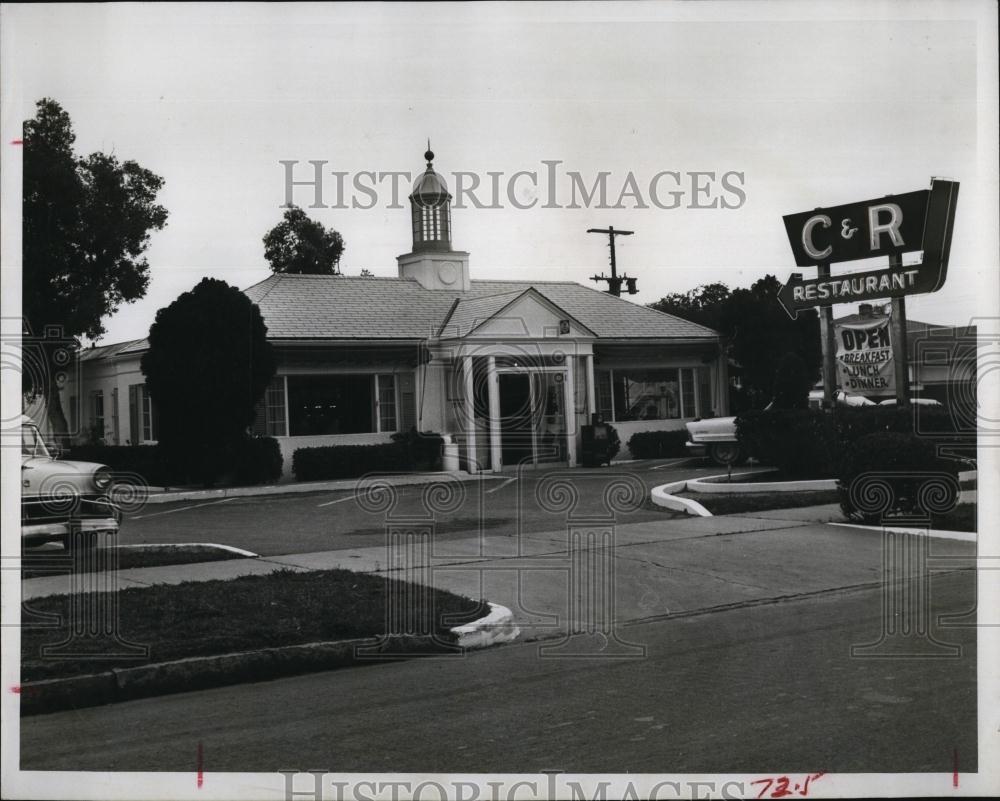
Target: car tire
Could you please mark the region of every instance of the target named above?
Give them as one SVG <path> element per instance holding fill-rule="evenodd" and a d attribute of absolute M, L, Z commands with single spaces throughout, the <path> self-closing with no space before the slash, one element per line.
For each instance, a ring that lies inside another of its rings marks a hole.
<path fill-rule="evenodd" d="M 740 445 L 735 442 L 724 442 L 722 443 L 713 443 L 709 448 L 709 456 L 714 463 L 722 467 L 726 467 L 740 463 L 744 458 Z"/>

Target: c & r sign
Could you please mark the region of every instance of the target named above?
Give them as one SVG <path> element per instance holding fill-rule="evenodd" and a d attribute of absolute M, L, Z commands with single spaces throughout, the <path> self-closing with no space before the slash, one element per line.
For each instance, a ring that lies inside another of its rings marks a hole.
<path fill-rule="evenodd" d="M 945 283 L 959 183 L 933 178 L 930 189 L 784 216 L 784 222 L 797 266 L 829 265 L 833 263 L 883 256 L 899 256 L 905 252 L 923 251 L 922 262 L 903 267 L 900 258 L 890 268 L 806 279 L 796 272 L 779 291 L 778 300 L 793 318 L 799 309 L 938 291 Z"/>
<path fill-rule="evenodd" d="M 849 261 L 916 250 L 920 250 L 929 193 L 929 189 L 786 216 L 784 221 L 797 266 L 807 266 Z"/>

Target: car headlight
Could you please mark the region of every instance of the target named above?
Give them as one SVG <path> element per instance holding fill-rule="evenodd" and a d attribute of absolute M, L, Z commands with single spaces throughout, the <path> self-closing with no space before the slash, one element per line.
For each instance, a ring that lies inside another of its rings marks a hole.
<path fill-rule="evenodd" d="M 104 492 L 110 489 L 113 479 L 110 469 L 103 467 L 94 472 L 93 478 L 94 484 L 98 491 Z"/>

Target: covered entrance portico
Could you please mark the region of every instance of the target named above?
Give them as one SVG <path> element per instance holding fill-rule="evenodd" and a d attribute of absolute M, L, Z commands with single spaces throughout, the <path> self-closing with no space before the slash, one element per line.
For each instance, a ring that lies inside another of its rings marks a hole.
<path fill-rule="evenodd" d="M 516 346 L 506 343 L 482 343 L 461 346 L 452 360 L 451 431 L 462 446 L 462 460 L 470 471 L 490 470 L 498 473 L 505 469 L 543 464 L 576 465 L 579 429 L 594 411 L 593 360 L 589 344 L 577 343 L 571 347 L 539 342 Z"/>
<path fill-rule="evenodd" d="M 576 464 L 580 428 L 596 409 L 593 376 L 593 332 L 535 289 L 509 291 L 474 299 L 456 301 L 429 348 L 431 356 L 421 394 L 432 414 L 435 404 L 431 396 L 439 383 L 433 376 L 435 365 L 444 377 L 446 418 L 441 429 L 449 434 L 461 445 L 461 460 L 470 472 L 552 463 Z"/>

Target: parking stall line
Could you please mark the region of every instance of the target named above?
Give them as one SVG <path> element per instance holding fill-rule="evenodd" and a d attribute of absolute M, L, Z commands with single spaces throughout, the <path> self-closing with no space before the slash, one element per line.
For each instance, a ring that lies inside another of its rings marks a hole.
<path fill-rule="evenodd" d="M 237 499 L 234 496 L 229 498 L 225 498 L 215 501 L 178 508 L 150 514 L 134 516 L 127 519 L 133 520 L 144 519 L 184 511 L 223 503 Z"/>
<path fill-rule="evenodd" d="M 325 507 L 327 506 L 345 502 L 355 500 L 356 495 L 351 495 L 346 497 L 337 499 L 330 501 L 318 504 L 317 508 Z"/>
<path fill-rule="evenodd" d="M 665 469 L 663 468 L 678 466 L 686 462 L 690 461 L 690 457 L 682 457 L 649 468 L 650 470 L 654 470 Z"/>
<path fill-rule="evenodd" d="M 491 494 L 500 490 L 512 483 L 517 481 L 519 477 L 511 477 L 504 481 L 499 485 L 489 490 L 487 490 L 485 494 Z"/>

